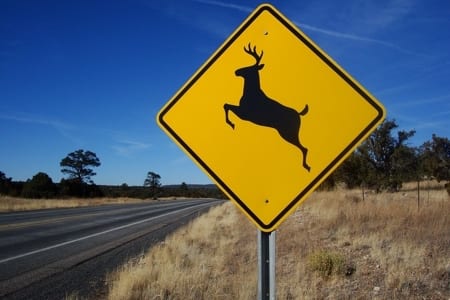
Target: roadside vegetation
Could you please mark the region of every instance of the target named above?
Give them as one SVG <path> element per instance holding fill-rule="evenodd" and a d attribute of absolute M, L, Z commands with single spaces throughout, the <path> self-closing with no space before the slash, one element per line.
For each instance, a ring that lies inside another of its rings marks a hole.
<path fill-rule="evenodd" d="M 415 183 L 405 185 L 401 191 L 393 193 L 382 193 L 366 192 L 363 199 L 361 189 L 338 189 L 316 192 L 277 229 L 277 299 L 450 299 L 450 199 L 440 182 L 423 182 L 424 189 L 418 201 Z M 109 291 L 108 299 L 255 299 L 257 290 L 257 240 L 256 228 L 230 203 L 225 203 L 197 219 L 139 257 L 131 260 L 108 277 Z"/>
<path fill-rule="evenodd" d="M 62 208 L 142 201 L 146 199 L 172 199 L 189 197 L 196 198 L 225 198 L 224 194 L 214 185 L 189 185 L 183 182 L 179 185 L 161 186 L 160 175 L 154 172 L 148 172 L 144 182 L 143 186 L 129 186 L 125 183 L 117 186 L 96 185 L 91 178 L 96 175 L 92 168 L 100 166 L 100 161 L 94 152 L 80 149 L 70 153 L 60 161 L 61 171 L 68 178 L 63 178 L 59 183 L 55 183 L 46 173 L 39 172 L 25 182 L 15 181 L 0 170 L 0 212 L 31 210 L 51 208 Z"/>
<path fill-rule="evenodd" d="M 23 211 L 44 209 L 57 208 L 70 208 L 74 207 L 95 206 L 99 205 L 112 204 L 133 203 L 145 201 L 140 199 L 132 198 L 105 198 L 107 197 L 91 199 L 81 198 L 59 199 L 30 199 L 6 196 L 0 196 L 0 212 L 4 212 Z"/>
<path fill-rule="evenodd" d="M 281 299 L 450 299 L 450 142 L 449 138 L 432 135 L 431 139 L 416 147 L 408 144 L 415 131 L 398 130 L 396 120 L 385 120 L 321 186 L 277 231 L 277 293 Z M 132 260 L 109 277 L 109 299 L 254 299 L 256 295 L 256 229 L 228 202 L 195 221 L 140 257 Z M 0 209 L 9 210 L 77 206 L 128 201 L 132 198 L 142 199 L 194 197 L 213 198 L 226 198 L 215 185 L 201 186 L 185 184 L 167 186 L 161 185 L 161 176 L 149 170 L 142 186 L 97 186 L 91 178 L 96 175 L 92 168 L 100 166 L 100 160 L 94 152 L 80 149 L 69 154 L 60 161 L 61 172 L 67 176 L 57 183 L 41 171 L 25 182 L 14 181 L 0 170 Z M 268 171 L 267 176 L 276 176 Z"/>
<path fill-rule="evenodd" d="M 349 189 L 361 187 L 379 192 L 386 191 L 397 191 L 401 189 L 404 182 L 419 181 L 434 179 L 440 182 L 450 182 L 450 143 L 449 138 L 432 135 L 431 139 L 416 147 L 410 145 L 408 140 L 416 134 L 414 130 L 407 131 L 399 129 L 395 120 L 385 120 L 355 152 L 323 183 L 322 188 L 333 188 L 342 183 Z M 141 186 L 130 186 L 125 183 L 114 186 L 97 186 L 91 178 L 97 174 L 93 170 L 101 165 L 100 160 L 94 152 L 87 150 L 80 149 L 70 153 L 60 161 L 61 171 L 66 177 L 55 183 L 45 172 L 39 172 L 26 181 L 15 181 L 0 170 L 0 196 L 22 197 L 31 199 L 92 198 L 138 198 L 143 199 L 163 197 L 183 197 L 226 198 L 224 194 L 214 185 L 201 186 L 182 183 L 170 186 L 162 185 L 161 177 L 157 172 L 149 171 Z M 450 183 L 446 189 L 450 195 Z"/>
<path fill-rule="evenodd" d="M 100 160 L 94 152 L 80 149 L 70 153 L 60 161 L 61 172 L 68 176 L 57 183 L 53 182 L 52 178 L 43 172 L 39 172 L 26 181 L 14 181 L 11 177 L 7 177 L 5 173 L 0 170 L 0 207 L 8 207 L 8 210 L 13 210 L 19 206 L 21 210 L 30 209 L 47 208 L 53 204 L 57 207 L 71 207 L 77 203 L 81 205 L 88 204 L 90 199 L 96 199 L 90 203 L 94 205 L 103 202 L 114 202 L 121 203 L 125 199 L 134 198 L 138 199 L 177 198 L 183 197 L 202 198 L 225 198 L 224 194 L 213 184 L 205 185 L 194 185 L 183 182 L 179 185 L 162 186 L 160 175 L 152 171 L 148 172 L 142 186 L 130 186 L 125 183 L 118 185 L 96 185 L 92 179 L 96 174 L 92 168 L 100 166 Z M 87 200 L 73 200 L 63 203 L 57 200 L 74 198 Z M 25 202 L 23 198 L 36 200 L 36 203 Z M 13 203 L 22 203 L 27 205 L 17 205 Z"/>

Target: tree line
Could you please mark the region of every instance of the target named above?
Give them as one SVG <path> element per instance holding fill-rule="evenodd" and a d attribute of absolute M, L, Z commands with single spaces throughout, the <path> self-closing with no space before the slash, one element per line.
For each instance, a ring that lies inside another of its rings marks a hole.
<path fill-rule="evenodd" d="M 348 189 L 362 186 L 377 191 L 398 191 L 404 182 L 418 181 L 426 179 L 433 179 L 446 182 L 447 191 L 450 193 L 449 183 L 450 179 L 450 142 L 448 138 L 433 134 L 430 140 L 419 146 L 410 146 L 408 140 L 416 134 L 414 130 L 407 131 L 397 130 L 398 124 L 393 120 L 385 120 L 323 184 L 323 188 L 332 188 L 342 182 Z"/>
<path fill-rule="evenodd" d="M 43 172 L 39 172 L 25 182 L 15 181 L 8 177 L 4 172 L 0 171 L 0 195 L 38 199 L 43 198 L 49 199 L 54 198 L 76 197 L 83 198 L 108 197 L 118 197 L 139 198 L 144 199 L 162 197 L 180 197 L 225 198 L 225 195 L 214 185 L 204 185 L 190 186 L 183 182 L 179 185 L 167 186 L 161 186 L 161 175 L 151 171 L 147 173 L 143 186 L 129 186 L 125 183 L 119 186 L 101 185 L 96 185 L 92 179 L 96 174 L 93 168 L 101 165 L 100 160 L 94 152 L 80 149 L 70 153 L 60 161 L 61 172 L 67 176 L 67 178 L 63 178 L 59 183 L 55 183 L 49 175 Z"/>
<path fill-rule="evenodd" d="M 54 183 L 50 176 L 43 172 L 39 172 L 25 182 L 17 181 L 13 181 L 12 178 L 8 178 L 4 172 L 0 171 L 0 194 L 4 195 L 17 196 L 28 198 L 44 198 L 67 197 L 98 197 L 102 195 L 101 191 L 97 185 L 95 185 L 91 177 L 96 175 L 93 168 L 101 165 L 100 160 L 94 152 L 80 149 L 70 153 L 60 161 L 61 172 L 68 177 L 63 179 L 58 183 Z"/>
<path fill-rule="evenodd" d="M 406 131 L 398 129 L 398 125 L 395 120 L 385 120 L 322 185 L 321 189 L 331 189 L 341 183 L 348 188 L 361 187 L 379 192 L 384 191 L 398 191 L 404 182 L 417 181 L 425 179 L 432 179 L 447 182 L 446 187 L 450 196 L 450 142 L 448 138 L 432 135 L 431 139 L 418 146 L 411 146 L 407 141 L 416 134 L 414 130 Z M 0 195 L 19 196 L 29 198 L 82 197 L 88 198 L 97 197 L 117 197 L 150 198 L 175 196 L 176 197 L 200 197 L 225 198 L 224 194 L 214 185 L 199 186 L 189 185 L 183 182 L 179 185 L 161 186 L 161 176 L 153 171 L 147 173 L 143 186 L 129 186 L 125 183 L 119 186 L 97 186 L 91 178 L 97 174 L 92 169 L 101 165 L 100 160 L 94 152 L 80 149 L 70 153 L 60 161 L 61 172 L 68 177 L 55 184 L 46 173 L 40 172 L 25 182 L 14 181 L 4 173 L 0 171 Z"/>

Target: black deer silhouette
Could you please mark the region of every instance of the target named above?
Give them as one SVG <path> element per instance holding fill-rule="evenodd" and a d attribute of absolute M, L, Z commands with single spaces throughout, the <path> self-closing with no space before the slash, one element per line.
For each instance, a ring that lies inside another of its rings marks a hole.
<path fill-rule="evenodd" d="M 244 47 L 244 51 L 256 59 L 256 64 L 241 68 L 235 71 L 235 76 L 242 76 L 244 79 L 243 95 L 240 99 L 239 106 L 233 105 L 226 103 L 223 107 L 225 111 L 226 122 L 234 129 L 235 125 L 229 118 L 228 112 L 231 111 L 241 119 L 251 122 L 255 124 L 276 129 L 281 137 L 289 143 L 299 148 L 303 155 L 303 167 L 310 172 L 310 168 L 306 160 L 308 149 L 300 143 L 299 133 L 301 122 L 300 117 L 308 113 L 308 105 L 306 104 L 302 111 L 298 112 L 291 108 L 287 107 L 272 99 L 266 96 L 260 85 L 259 72 L 265 65 L 260 63 L 263 54 L 263 50 L 259 56 L 256 50 L 256 45 L 252 49 L 249 42 L 248 48 Z"/>

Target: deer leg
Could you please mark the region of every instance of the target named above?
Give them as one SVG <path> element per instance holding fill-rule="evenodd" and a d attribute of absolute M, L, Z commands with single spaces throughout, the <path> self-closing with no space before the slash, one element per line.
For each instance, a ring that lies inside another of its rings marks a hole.
<path fill-rule="evenodd" d="M 292 131 L 291 128 L 285 128 L 285 130 L 282 130 L 278 129 L 278 131 L 282 138 L 293 145 L 300 149 L 302 153 L 303 157 L 303 161 L 302 163 L 304 168 L 309 172 L 311 168 L 310 167 L 307 163 L 307 155 L 308 149 L 301 144 L 299 139 L 298 134 L 299 129 Z"/>
<path fill-rule="evenodd" d="M 307 155 L 308 149 L 302 145 L 301 145 L 300 141 L 298 145 L 303 155 L 303 167 L 309 172 L 311 168 L 307 163 Z"/>
<path fill-rule="evenodd" d="M 229 118 L 228 113 L 230 109 L 233 111 L 233 108 L 237 107 L 229 104 L 224 104 L 223 108 L 224 108 L 225 113 L 226 123 L 229 124 L 234 130 L 235 124 L 230 121 Z"/>

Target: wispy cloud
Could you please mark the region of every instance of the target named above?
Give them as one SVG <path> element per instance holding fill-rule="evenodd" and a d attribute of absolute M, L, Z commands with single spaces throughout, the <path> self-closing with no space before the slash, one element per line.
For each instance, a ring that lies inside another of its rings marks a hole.
<path fill-rule="evenodd" d="M 6 120 L 17 121 L 15 122 L 29 123 L 43 125 L 47 125 L 58 129 L 62 128 L 63 129 L 65 129 L 72 127 L 62 122 L 46 119 L 40 118 L 42 117 L 32 116 L 22 116 L 10 114 L 11 115 L 1 114 L 0 115 L 0 119 Z"/>
<path fill-rule="evenodd" d="M 128 157 L 137 152 L 150 148 L 151 146 L 150 144 L 129 140 L 119 140 L 121 141 L 116 141 L 117 145 L 112 146 L 113 149 L 118 155 Z"/>
<path fill-rule="evenodd" d="M 28 123 L 32 125 L 36 125 L 45 126 L 51 127 L 62 135 L 70 140 L 78 143 L 80 141 L 74 137 L 71 133 L 75 128 L 74 126 L 62 121 L 52 119 L 48 118 L 45 118 L 41 116 L 22 114 L 0 114 L 0 119 L 2 120 L 18 122 L 23 123 Z"/>
<path fill-rule="evenodd" d="M 444 102 L 448 103 L 448 99 L 450 99 L 450 94 L 446 94 L 448 95 L 444 95 L 436 97 L 421 99 L 411 101 L 403 102 L 397 104 L 396 107 L 404 107 L 417 106 L 434 104 Z"/>
<path fill-rule="evenodd" d="M 415 124 L 417 124 L 414 129 L 416 130 L 425 129 L 429 129 L 444 128 L 444 126 L 448 126 L 448 121 L 440 120 L 442 121 L 420 121 Z"/>
<path fill-rule="evenodd" d="M 450 110 L 444 110 L 446 111 L 441 111 L 434 114 L 432 115 L 435 117 L 447 116 L 448 114 L 450 117 Z M 450 118 L 446 119 L 449 121 L 446 123 L 450 123 Z"/>
<path fill-rule="evenodd" d="M 406 126 L 406 130 L 414 129 L 423 136 L 436 132 L 446 131 L 450 123 L 450 119 L 443 114 L 440 117 L 435 114 L 428 116 L 422 116 L 420 117 L 407 114 L 400 110 L 390 109 L 390 117 L 395 119 L 399 121 L 402 127 Z"/>
<path fill-rule="evenodd" d="M 403 48 L 393 43 L 378 39 L 332 30 L 300 22 L 294 21 L 292 22 L 296 25 L 303 30 L 314 32 L 326 35 L 331 37 L 353 41 L 376 44 L 382 46 L 392 49 L 405 54 L 427 57 L 427 55 Z M 383 27 L 409 12 L 409 6 L 402 0 L 397 0 L 395 4 L 390 6 L 385 12 L 380 14 L 374 26 Z M 249 13 L 254 9 L 250 7 L 220 1 L 210 0 L 193 0 L 196 2 L 214 6 L 222 7 Z"/>
<path fill-rule="evenodd" d="M 383 29 L 389 27 L 398 22 L 400 22 L 413 11 L 416 5 L 415 0 L 390 0 L 388 1 L 383 1 L 365 2 L 361 3 L 358 1 L 356 2 L 359 9 L 356 10 L 366 21 L 367 26 L 374 30 L 378 30 Z"/>
<path fill-rule="evenodd" d="M 382 89 L 374 92 L 377 96 L 381 96 L 381 95 L 385 96 L 386 95 L 390 95 L 398 93 L 403 91 L 408 90 L 416 86 L 414 85 L 416 84 L 409 82 L 408 83 L 402 84 Z"/>
<path fill-rule="evenodd" d="M 351 40 L 359 42 L 362 42 L 376 44 L 389 48 L 393 49 L 405 54 L 413 55 L 417 56 L 428 57 L 427 55 L 408 50 L 401 47 L 392 43 L 377 39 L 370 38 L 342 32 L 325 29 L 309 25 L 304 23 L 294 22 L 299 28 L 327 35 L 335 38 Z"/>
<path fill-rule="evenodd" d="M 253 9 L 249 7 L 235 4 L 218 1 L 210 0 L 193 0 L 196 2 L 211 5 L 223 7 L 241 11 L 243 12 L 250 13 Z"/>
<path fill-rule="evenodd" d="M 186 155 L 182 155 L 184 156 L 180 156 L 171 160 L 170 163 L 170 164 L 174 166 L 183 165 L 189 162 L 190 162 L 190 161 Z"/>

